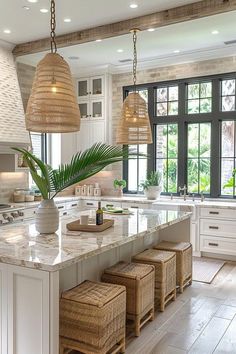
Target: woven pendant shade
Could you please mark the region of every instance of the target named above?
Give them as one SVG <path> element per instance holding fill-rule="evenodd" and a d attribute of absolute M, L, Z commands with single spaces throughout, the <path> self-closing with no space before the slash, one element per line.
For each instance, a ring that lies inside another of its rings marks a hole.
<path fill-rule="evenodd" d="M 26 113 L 26 126 L 27 130 L 35 132 L 56 133 L 62 133 L 80 131 L 80 112 L 76 97 L 69 66 L 63 58 L 58 53 L 49 53 L 41 60 L 37 66 L 31 94 L 28 103 Z"/>
<path fill-rule="evenodd" d="M 122 115 L 119 122 L 116 139 L 117 144 L 129 145 L 136 144 L 152 144 L 152 136 L 149 117 L 148 112 L 147 105 L 145 101 L 138 92 L 131 92 L 123 102 Z"/>

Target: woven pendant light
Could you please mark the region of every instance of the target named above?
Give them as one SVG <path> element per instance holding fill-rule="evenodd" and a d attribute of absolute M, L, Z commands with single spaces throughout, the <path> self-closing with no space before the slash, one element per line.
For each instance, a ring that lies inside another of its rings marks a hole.
<path fill-rule="evenodd" d="M 51 0 L 51 53 L 49 53 L 41 60 L 37 66 L 31 93 L 26 110 L 26 127 L 29 131 L 45 133 L 62 133 L 80 131 L 80 112 L 76 97 L 71 74 L 69 66 L 65 60 L 58 54 L 55 39 L 55 29 L 56 25 L 55 18 L 55 1 Z"/>
<path fill-rule="evenodd" d="M 133 74 L 134 92 L 130 92 L 126 99 L 124 100 L 122 110 L 122 114 L 118 125 L 116 137 L 116 143 L 118 144 L 127 145 L 152 144 L 152 135 L 147 105 L 145 101 L 136 90 L 136 80 L 137 58 L 136 41 L 137 43 L 137 29 L 132 30 L 133 34 L 134 51 L 133 70 Z"/>

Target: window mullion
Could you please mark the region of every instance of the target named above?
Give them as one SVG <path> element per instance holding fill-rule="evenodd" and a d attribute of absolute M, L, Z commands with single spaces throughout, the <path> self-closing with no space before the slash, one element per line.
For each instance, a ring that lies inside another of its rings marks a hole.
<path fill-rule="evenodd" d="M 185 121 L 186 107 L 186 87 L 184 83 L 179 84 L 179 106 L 178 127 L 178 177 L 177 190 L 178 192 L 180 185 L 181 187 L 185 184 L 187 184 L 187 143 L 186 138 L 187 138 Z"/>

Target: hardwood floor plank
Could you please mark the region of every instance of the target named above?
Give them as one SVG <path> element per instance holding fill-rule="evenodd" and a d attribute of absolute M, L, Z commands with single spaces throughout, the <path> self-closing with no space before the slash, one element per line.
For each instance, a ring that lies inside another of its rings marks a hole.
<path fill-rule="evenodd" d="M 214 352 L 215 353 L 217 354 L 236 353 L 236 318 L 235 316 L 228 328 Z"/>
<path fill-rule="evenodd" d="M 215 317 L 211 319 L 211 320 L 202 332 L 191 348 L 188 353 L 191 354 L 209 354 L 213 353 L 214 350 L 220 341 L 222 337 L 226 331 L 231 321 L 226 319 Z"/>

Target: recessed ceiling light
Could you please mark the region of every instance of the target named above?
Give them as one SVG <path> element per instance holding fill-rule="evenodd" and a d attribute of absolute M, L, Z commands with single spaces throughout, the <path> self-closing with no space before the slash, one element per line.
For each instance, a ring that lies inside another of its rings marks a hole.
<path fill-rule="evenodd" d="M 219 31 L 218 30 L 214 30 L 211 32 L 214 36 L 215 35 L 219 34 Z"/>
<path fill-rule="evenodd" d="M 73 60 L 78 60 L 80 58 L 77 56 L 69 56 L 68 59 Z"/>
<path fill-rule="evenodd" d="M 133 4 L 130 4 L 130 8 L 134 9 L 138 7 L 139 6 L 135 3 L 131 3 Z"/>
<path fill-rule="evenodd" d="M 117 52 L 120 53 L 124 52 L 124 50 L 122 49 L 117 49 Z"/>
<path fill-rule="evenodd" d="M 152 32 L 155 31 L 155 28 L 150 28 L 146 31 Z"/>
<path fill-rule="evenodd" d="M 176 54 L 181 52 L 179 51 L 181 50 L 174 50 L 174 54 L 175 52 Z"/>
<path fill-rule="evenodd" d="M 12 31 L 8 29 L 5 29 L 2 31 L 6 34 L 10 34 L 11 32 Z"/>
<path fill-rule="evenodd" d="M 31 9 L 30 8 L 29 6 L 23 6 L 22 8 L 27 11 Z"/>
<path fill-rule="evenodd" d="M 28 2 L 33 3 L 37 3 L 39 1 L 37 0 L 27 0 Z"/>
<path fill-rule="evenodd" d="M 101 40 L 103 39 L 97 39 L 94 41 L 99 42 L 103 41 Z"/>
<path fill-rule="evenodd" d="M 69 18 L 65 18 L 64 21 L 66 23 L 70 23 L 71 21 L 71 19 Z"/>
<path fill-rule="evenodd" d="M 45 8 L 43 8 L 39 10 L 41 11 L 39 12 L 44 13 L 48 13 L 49 10 Z"/>

